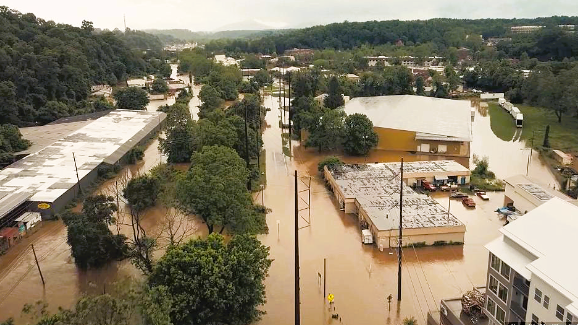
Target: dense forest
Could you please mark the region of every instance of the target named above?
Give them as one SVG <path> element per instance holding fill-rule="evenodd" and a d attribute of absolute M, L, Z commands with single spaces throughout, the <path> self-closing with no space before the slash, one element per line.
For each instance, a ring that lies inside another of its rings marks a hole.
<path fill-rule="evenodd" d="M 432 42 L 440 48 L 467 46 L 469 35 L 480 35 L 485 38 L 492 37 L 502 37 L 509 34 L 509 27 L 520 25 L 537 25 L 551 27 L 563 24 L 578 24 L 578 17 L 570 17 L 556 16 L 554 17 L 527 19 L 482 19 L 476 20 L 454 19 L 434 19 L 419 21 L 400 21 L 396 20 L 384 21 L 352 22 L 335 23 L 323 26 L 317 26 L 288 32 L 278 35 L 266 36 L 258 39 L 250 40 L 243 39 L 211 41 L 206 44 L 208 50 L 223 49 L 230 51 L 237 49 L 242 52 L 281 53 L 290 48 L 308 48 L 317 49 L 332 48 L 338 50 L 344 50 L 356 48 L 365 45 L 375 46 L 395 42 L 400 39 L 407 45 L 422 44 Z"/>
<path fill-rule="evenodd" d="M 78 27 L 43 20 L 30 13 L 24 14 L 3 6 L 0 10 L 0 87 L 0 124 L 8 123 L 23 126 L 45 123 L 66 116 L 91 112 L 104 105 L 94 105 L 87 101 L 92 84 L 106 84 L 115 85 L 131 76 L 139 76 L 156 73 L 165 64 L 161 57 L 162 43 L 155 37 L 142 32 L 128 30 L 124 33 L 117 31 L 95 32 L 91 22 L 83 21 L 82 26 Z"/>
<path fill-rule="evenodd" d="M 148 29 L 143 31 L 156 36 L 166 44 L 183 43 L 187 41 L 206 42 L 222 39 L 254 39 L 286 33 L 293 30 L 286 29 L 282 30 L 236 30 L 212 32 L 194 32 L 187 29 L 169 29 L 165 30 L 153 29 Z"/>

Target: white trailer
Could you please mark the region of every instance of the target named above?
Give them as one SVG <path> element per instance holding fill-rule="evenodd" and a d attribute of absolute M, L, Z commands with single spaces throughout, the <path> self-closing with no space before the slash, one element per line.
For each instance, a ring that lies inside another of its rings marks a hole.
<path fill-rule="evenodd" d="M 373 237 L 371 231 L 368 229 L 363 229 L 362 232 L 362 243 L 365 244 L 372 244 L 373 242 Z"/>
<path fill-rule="evenodd" d="M 523 127 L 523 115 L 517 107 L 513 106 L 513 104 L 509 102 L 502 98 L 501 97 L 498 101 L 499 105 L 504 109 L 513 117 L 515 121 L 516 127 L 521 128 Z"/>

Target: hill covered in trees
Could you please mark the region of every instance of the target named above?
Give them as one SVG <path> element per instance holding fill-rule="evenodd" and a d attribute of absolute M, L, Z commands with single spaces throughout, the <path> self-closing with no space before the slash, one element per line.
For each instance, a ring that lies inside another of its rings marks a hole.
<path fill-rule="evenodd" d="M 178 43 L 187 41 L 208 42 L 213 40 L 230 39 L 254 39 L 282 34 L 291 31 L 287 29 L 283 30 L 232 30 L 213 32 L 194 32 L 187 29 L 169 29 L 165 30 L 153 29 L 148 29 L 143 32 L 158 36 L 166 44 Z"/>
<path fill-rule="evenodd" d="M 401 40 L 407 45 L 422 44 L 432 42 L 439 48 L 467 46 L 469 36 L 496 37 L 502 37 L 508 35 L 511 26 L 528 25 L 536 25 L 550 27 L 566 24 L 578 24 L 578 17 L 555 16 L 551 17 L 528 19 L 480 19 L 476 20 L 439 18 L 427 20 L 405 21 L 394 20 L 386 21 L 351 22 L 336 23 L 291 31 L 278 35 L 265 36 L 254 40 L 239 40 L 231 41 L 225 45 L 228 52 L 238 48 L 241 52 L 282 53 L 289 48 L 308 48 L 317 49 L 332 48 L 338 50 L 346 50 L 355 48 L 365 45 L 373 46 L 391 43 Z M 220 42 L 208 42 L 207 49 L 216 49 L 224 43 Z"/>
<path fill-rule="evenodd" d="M 107 84 L 114 85 L 130 76 L 136 76 L 156 73 L 164 63 L 155 53 L 154 49 L 162 49 L 162 43 L 155 37 L 142 32 L 129 31 L 125 33 L 107 31 L 96 33 L 91 22 L 84 21 L 81 27 L 76 27 L 44 20 L 31 13 L 23 14 L 2 5 L 0 12 L 0 124 L 8 123 L 23 126 L 49 122 L 61 117 L 91 112 L 103 105 L 94 105 L 87 101 L 92 84 Z"/>

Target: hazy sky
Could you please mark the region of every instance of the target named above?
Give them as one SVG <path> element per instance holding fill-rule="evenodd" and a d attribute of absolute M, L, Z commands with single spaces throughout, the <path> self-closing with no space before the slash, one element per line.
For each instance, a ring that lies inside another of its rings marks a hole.
<path fill-rule="evenodd" d="M 0 5 L 7 6 L 24 13 L 31 12 L 43 19 L 79 26 L 82 20 L 92 20 L 96 28 L 123 29 L 123 14 L 125 14 L 128 27 L 132 29 L 162 29 L 177 28 L 210 31 L 232 23 L 250 20 L 256 20 L 267 23 L 273 27 L 289 27 L 337 22 L 398 19 L 402 20 L 423 19 L 439 17 L 464 18 L 521 18 L 558 15 L 578 16 L 578 0 L 409 0 L 271 0 L 267 1 L 247 0 L 100 0 L 93 1 L 78 0 L 0 0 Z"/>

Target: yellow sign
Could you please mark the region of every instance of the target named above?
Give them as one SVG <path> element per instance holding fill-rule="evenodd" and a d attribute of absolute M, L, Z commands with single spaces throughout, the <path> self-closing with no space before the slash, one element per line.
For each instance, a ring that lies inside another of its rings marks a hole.
<path fill-rule="evenodd" d="M 333 294 L 329 294 L 327 298 L 330 303 L 332 303 L 334 300 L 334 296 Z"/>
<path fill-rule="evenodd" d="M 38 206 L 39 209 L 45 210 L 50 208 L 51 207 L 50 204 L 46 203 L 39 203 Z"/>

